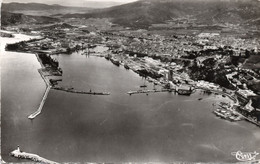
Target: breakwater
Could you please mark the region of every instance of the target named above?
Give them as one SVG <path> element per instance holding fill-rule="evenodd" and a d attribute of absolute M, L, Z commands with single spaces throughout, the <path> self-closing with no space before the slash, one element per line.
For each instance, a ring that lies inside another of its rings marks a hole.
<path fill-rule="evenodd" d="M 29 119 L 33 119 L 38 116 L 41 112 L 47 98 L 49 92 L 51 88 L 51 85 L 47 78 L 43 75 L 43 73 L 41 69 L 38 70 L 45 83 L 47 87 L 44 94 L 41 102 L 38 108 L 35 112 L 28 116 Z"/>
<path fill-rule="evenodd" d="M 62 87 L 56 86 L 51 89 L 53 89 L 67 92 L 72 93 L 82 94 L 97 95 L 110 95 L 110 93 L 108 92 L 94 92 L 90 90 L 91 91 L 79 91 L 72 88 L 66 88 Z"/>
<path fill-rule="evenodd" d="M 41 112 L 47 98 L 49 92 L 52 87 L 52 85 L 47 77 L 44 75 L 43 70 L 45 67 L 41 58 L 38 53 L 35 53 L 36 57 L 42 68 L 40 69 L 38 69 L 38 71 L 44 81 L 46 85 L 46 89 L 44 93 L 43 97 L 38 108 L 35 112 L 28 116 L 29 119 L 33 119 L 38 116 Z M 61 77 L 62 72 L 59 72 L 61 71 L 57 69 L 58 75 L 60 75 Z"/>
<path fill-rule="evenodd" d="M 58 164 L 57 162 L 51 161 L 42 157 L 41 157 L 38 155 L 30 153 L 22 152 L 19 147 L 18 145 L 18 148 L 10 153 L 11 155 L 12 156 L 13 156 L 20 159 L 27 159 L 37 162 L 49 164 Z"/>
<path fill-rule="evenodd" d="M 130 95 L 135 94 L 140 94 L 145 93 L 146 94 L 151 93 L 166 92 L 171 92 L 176 90 L 172 89 L 164 89 L 158 90 L 155 89 L 151 90 L 144 90 L 130 91 L 126 93 Z"/>

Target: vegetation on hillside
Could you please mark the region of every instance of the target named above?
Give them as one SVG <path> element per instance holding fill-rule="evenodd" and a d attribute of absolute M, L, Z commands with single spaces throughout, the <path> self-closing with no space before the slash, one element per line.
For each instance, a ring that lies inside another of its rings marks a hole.
<path fill-rule="evenodd" d="M 219 0 L 213 1 L 209 1 L 201 0 L 197 1 L 185 0 L 163 0 L 159 1 L 153 0 L 142 0 L 136 2 L 118 6 L 113 7 L 106 9 L 96 11 L 91 13 L 81 14 L 68 14 L 63 17 L 68 18 L 72 17 L 83 18 L 113 18 L 113 23 L 125 26 L 138 27 L 142 27 L 146 28 L 153 24 L 161 23 L 165 23 L 165 21 L 184 17 L 192 19 L 196 19 L 196 23 L 207 24 L 223 24 L 227 23 L 236 24 L 242 24 L 246 25 L 249 24 L 260 25 L 255 21 L 259 19 L 260 11 L 260 2 L 253 0 L 224 1 Z"/>
<path fill-rule="evenodd" d="M 34 16 L 26 15 L 18 13 L 9 13 L 11 12 L 2 11 L 1 14 L 1 25 L 4 26 L 12 25 L 23 24 L 28 24 L 32 23 L 39 24 L 46 24 L 59 22 L 59 19 L 45 16 Z"/>

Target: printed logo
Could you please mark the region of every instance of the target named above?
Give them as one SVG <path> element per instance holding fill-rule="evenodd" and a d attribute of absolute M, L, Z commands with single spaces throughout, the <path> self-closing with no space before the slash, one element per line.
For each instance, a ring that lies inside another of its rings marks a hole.
<path fill-rule="evenodd" d="M 235 156 L 238 161 L 243 161 L 243 162 L 255 160 L 256 156 L 260 154 L 255 151 L 253 152 L 244 152 L 238 151 L 236 152 L 232 152 L 231 155 Z"/>

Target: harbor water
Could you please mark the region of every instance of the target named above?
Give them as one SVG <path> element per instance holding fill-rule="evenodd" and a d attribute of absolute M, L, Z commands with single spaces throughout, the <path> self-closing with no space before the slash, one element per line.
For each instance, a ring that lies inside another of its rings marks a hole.
<path fill-rule="evenodd" d="M 86 95 L 70 93 L 54 90 L 50 91 L 41 113 L 33 121 L 26 117 L 36 111 L 46 88 L 43 80 L 37 70 L 41 67 L 34 54 L 11 52 L 3 52 L 1 56 L 2 101 L 1 106 L 1 142 L 2 158 L 8 162 L 21 162 L 8 154 L 19 145 L 22 150 L 39 155 L 50 160 L 60 162 L 169 162 L 178 161 L 201 162 L 237 162 L 236 158 L 230 154 L 235 151 L 260 152 L 260 132 L 259 128 L 245 121 L 235 122 L 229 122 L 216 117 L 212 112 L 215 104 L 221 101 L 228 102 L 228 98 L 213 94 L 209 95 L 198 91 L 190 96 L 181 96 L 174 93 L 159 93 L 128 95 L 127 91 L 140 89 L 140 85 L 147 84 L 149 89 L 154 89 L 153 85 L 147 82 L 138 75 L 130 70 L 126 70 L 123 66 L 117 67 L 104 58 L 99 57 L 82 55 L 76 52 L 70 55 L 62 54 L 55 56 L 58 60 L 63 71 L 63 80 L 58 84 L 65 87 L 72 87 L 76 90 L 110 92 L 109 96 Z M 15 38 L 5 38 L 1 40 L 1 44 L 19 41 Z M 15 35 L 25 41 L 29 36 Z"/>

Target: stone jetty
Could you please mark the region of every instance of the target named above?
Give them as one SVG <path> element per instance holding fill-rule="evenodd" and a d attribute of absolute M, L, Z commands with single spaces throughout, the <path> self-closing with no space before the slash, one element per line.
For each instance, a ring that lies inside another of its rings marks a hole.
<path fill-rule="evenodd" d="M 51 161 L 42 157 L 41 157 L 38 155 L 30 153 L 27 153 L 20 150 L 19 145 L 16 150 L 15 150 L 10 153 L 11 155 L 11 156 L 22 159 L 28 159 L 36 162 L 50 164 L 58 164 L 57 162 Z"/>

